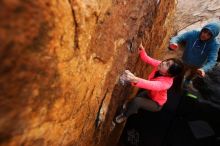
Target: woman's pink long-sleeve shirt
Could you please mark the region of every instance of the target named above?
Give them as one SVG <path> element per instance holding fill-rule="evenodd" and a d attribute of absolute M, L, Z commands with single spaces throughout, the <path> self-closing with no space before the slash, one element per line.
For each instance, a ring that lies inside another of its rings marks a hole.
<path fill-rule="evenodd" d="M 141 88 L 146 89 L 149 91 L 148 94 L 150 98 L 156 102 L 161 106 L 167 101 L 167 90 L 172 86 L 173 82 L 173 77 L 165 76 L 161 76 L 154 78 L 156 71 L 158 71 L 158 65 L 162 62 L 158 60 L 156 60 L 148 56 L 144 50 L 143 50 L 141 51 L 140 52 L 140 56 L 143 61 L 149 64 L 155 68 L 153 70 L 148 77 L 148 80 L 142 79 L 141 79 L 136 83 L 132 83 L 132 85 Z"/>

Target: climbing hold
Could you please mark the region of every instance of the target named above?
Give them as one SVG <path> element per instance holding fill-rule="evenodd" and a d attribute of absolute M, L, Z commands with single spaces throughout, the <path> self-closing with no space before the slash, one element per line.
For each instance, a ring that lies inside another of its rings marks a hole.
<path fill-rule="evenodd" d="M 157 6 L 159 4 L 160 0 L 157 0 Z"/>
<path fill-rule="evenodd" d="M 133 45 L 134 40 L 134 36 L 131 40 L 127 40 L 127 47 L 128 51 L 132 53 L 135 52 L 134 43 Z"/>
<path fill-rule="evenodd" d="M 110 131 L 111 133 L 114 129 L 116 125 L 114 121 L 113 120 L 110 126 Z"/>
<path fill-rule="evenodd" d="M 99 128 L 101 124 L 102 124 L 105 119 L 107 108 L 107 107 L 104 103 L 104 101 L 107 95 L 108 91 L 108 89 L 107 89 L 100 103 L 98 112 L 97 113 L 95 123 L 95 127 L 98 128 Z"/>

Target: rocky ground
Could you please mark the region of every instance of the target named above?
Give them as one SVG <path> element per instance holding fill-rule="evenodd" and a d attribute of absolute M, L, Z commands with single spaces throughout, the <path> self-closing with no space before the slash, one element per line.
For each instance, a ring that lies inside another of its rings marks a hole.
<path fill-rule="evenodd" d="M 177 11 L 175 21 L 176 30 L 178 31 L 182 31 L 203 26 L 203 24 L 204 24 L 210 21 L 215 20 L 220 18 L 220 1 L 218 0 L 178 0 Z"/>
<path fill-rule="evenodd" d="M 174 21 L 175 25 L 174 24 L 176 32 L 181 33 L 183 33 L 189 30 L 195 29 L 199 29 L 204 26 L 207 22 L 210 22 L 214 20 L 220 20 L 220 0 L 177 0 L 178 2 L 176 10 L 175 19 Z M 179 57 L 181 56 L 182 52 L 181 50 L 176 51 L 178 52 L 174 52 L 168 51 L 166 55 L 165 54 L 165 58 L 174 57 L 177 55 Z M 219 35 L 218 37 L 220 41 L 220 39 Z"/>

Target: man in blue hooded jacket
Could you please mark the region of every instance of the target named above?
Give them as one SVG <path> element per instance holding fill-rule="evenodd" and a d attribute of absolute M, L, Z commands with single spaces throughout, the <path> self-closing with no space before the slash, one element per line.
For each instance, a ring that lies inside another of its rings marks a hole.
<path fill-rule="evenodd" d="M 218 51 L 220 47 L 220 43 L 217 39 L 220 29 L 220 22 L 213 22 L 204 26 L 200 31 L 196 30 L 189 31 L 180 35 L 173 37 L 170 41 L 170 43 L 169 48 L 174 50 L 178 48 L 179 43 L 184 43 L 184 50 L 182 58 L 184 63 L 186 67 L 186 69 L 190 69 L 191 72 L 189 76 L 187 76 L 185 81 L 190 82 L 190 81 L 194 76 L 197 73 L 200 77 L 204 77 L 206 72 L 213 68 L 215 66 L 218 55 Z"/>

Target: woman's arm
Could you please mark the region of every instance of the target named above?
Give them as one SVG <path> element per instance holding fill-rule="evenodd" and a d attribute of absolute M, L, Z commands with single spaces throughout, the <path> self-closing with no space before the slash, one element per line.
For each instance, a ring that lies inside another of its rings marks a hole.
<path fill-rule="evenodd" d="M 169 89 L 172 85 L 172 82 L 168 82 L 163 80 L 153 81 L 147 80 L 140 78 L 136 79 L 137 82 L 132 82 L 132 85 L 137 87 L 149 90 L 159 91 L 161 90 L 165 90 Z"/>
<path fill-rule="evenodd" d="M 148 56 L 146 52 L 145 51 L 144 46 L 143 48 L 142 44 L 140 44 L 139 49 L 139 54 L 141 59 L 145 62 L 155 67 L 159 65 L 161 62 L 161 61 L 154 59 Z"/>
<path fill-rule="evenodd" d="M 165 90 L 169 89 L 172 85 L 172 81 L 168 81 L 163 79 L 155 81 L 146 80 L 135 76 L 135 75 L 128 70 L 127 69 L 124 73 L 125 80 L 129 82 L 131 82 L 132 85 L 137 87 L 149 90 L 154 90 L 158 91 L 161 90 Z"/>

